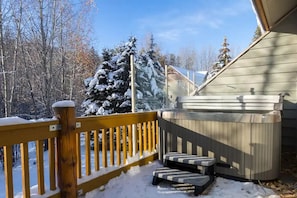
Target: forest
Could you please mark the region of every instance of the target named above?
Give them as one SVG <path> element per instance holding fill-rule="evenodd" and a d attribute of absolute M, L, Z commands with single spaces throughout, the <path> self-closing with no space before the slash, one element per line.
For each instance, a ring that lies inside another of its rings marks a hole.
<path fill-rule="evenodd" d="M 44 117 L 52 117 L 52 112 L 51 105 L 56 101 L 64 99 L 74 100 L 81 103 L 84 91 L 83 79 L 89 76 L 95 69 L 99 62 L 99 57 L 97 53 L 90 44 L 90 27 L 87 22 L 92 5 L 87 2 L 82 2 L 74 4 L 70 1 L 50 0 L 20 0 L 10 1 L 0 0 L 0 7 L 0 102 L 0 117 L 6 117 L 14 115 L 29 119 L 34 119 Z"/>

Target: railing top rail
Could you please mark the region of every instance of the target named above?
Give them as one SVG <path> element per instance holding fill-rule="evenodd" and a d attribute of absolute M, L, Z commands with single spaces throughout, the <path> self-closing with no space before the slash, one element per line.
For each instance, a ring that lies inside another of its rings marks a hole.
<path fill-rule="evenodd" d="M 51 119 L 53 120 L 49 120 L 35 121 L 29 121 L 26 123 L 11 123 L 3 125 L 0 125 L 0 134 L 1 132 L 1 131 L 14 130 L 24 129 L 35 128 L 45 126 L 57 124 L 60 122 L 56 119 Z"/>
<path fill-rule="evenodd" d="M 157 111 L 154 111 L 150 112 L 146 112 L 128 113 L 116 114 L 100 116 L 94 116 L 80 117 L 76 118 L 76 122 L 80 123 L 80 127 L 78 130 L 86 131 L 91 130 L 93 130 L 97 128 L 106 129 L 113 127 L 127 125 L 140 123 L 149 121 L 153 121 L 157 119 Z"/>
<path fill-rule="evenodd" d="M 52 121 L 47 121 L 33 122 L 22 124 L 8 125 L 0 126 L 0 147 L 3 146 L 11 145 L 26 142 L 38 140 L 43 140 L 48 138 L 52 138 L 57 136 L 57 131 L 54 131 L 50 130 L 50 126 L 58 125 L 58 120 L 50 120 Z"/>
<path fill-rule="evenodd" d="M 280 95 L 226 95 L 222 96 L 185 96 L 177 98 L 177 108 L 182 109 L 194 110 L 225 111 L 267 111 L 282 110 L 283 106 L 283 97 Z"/>
<path fill-rule="evenodd" d="M 17 144 L 24 142 L 39 140 L 56 137 L 59 123 L 59 121 L 55 119 L 52 120 L 32 122 L 17 124 L 9 124 L 0 126 L 0 146 L 3 146 Z M 79 124 L 78 130 L 88 131 L 89 130 L 93 130 L 97 128 L 105 129 L 113 127 L 140 123 L 149 121 L 153 121 L 157 119 L 157 111 L 148 112 L 128 113 L 99 116 L 77 117 L 76 120 Z"/>
<path fill-rule="evenodd" d="M 189 100 L 193 100 L 197 101 L 201 100 L 228 101 L 230 100 L 240 102 L 257 101 L 261 102 L 262 101 L 281 102 L 282 101 L 282 97 L 279 95 L 212 95 L 202 96 L 198 95 L 200 96 L 186 96 L 178 97 L 177 100 L 181 102 Z"/>

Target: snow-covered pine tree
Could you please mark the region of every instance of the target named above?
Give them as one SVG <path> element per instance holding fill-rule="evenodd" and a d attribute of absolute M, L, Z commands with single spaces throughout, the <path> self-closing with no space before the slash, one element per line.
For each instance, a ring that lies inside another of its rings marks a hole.
<path fill-rule="evenodd" d="M 156 49 L 156 45 L 154 41 L 152 34 L 151 37 L 150 42 L 147 49 L 142 50 L 139 56 L 137 57 L 135 67 L 136 65 L 136 80 L 137 94 L 136 105 L 137 111 L 146 111 L 159 109 L 164 106 L 165 93 L 164 92 L 165 78 L 164 69 L 161 65 L 158 60 L 158 56 L 155 50 Z"/>
<path fill-rule="evenodd" d="M 221 68 L 222 67 L 226 66 L 231 60 L 231 56 L 229 55 L 230 51 L 229 47 L 228 49 L 229 43 L 227 42 L 227 38 L 225 36 L 224 41 L 222 45 L 222 47 L 219 51 L 219 55 L 218 57 Z"/>
<path fill-rule="evenodd" d="M 103 115 L 115 113 L 122 113 L 131 111 L 131 97 L 129 93 L 130 73 L 130 64 L 129 59 L 131 53 L 135 54 L 135 47 L 136 38 L 131 37 L 128 42 L 121 45 L 114 50 L 105 49 L 102 54 L 103 56 L 103 60 L 102 64 L 98 67 L 94 77 L 89 78 L 85 80 L 86 94 L 86 98 L 82 105 L 85 111 L 85 115 Z"/>
<path fill-rule="evenodd" d="M 207 78 L 209 78 L 213 76 L 217 73 L 225 66 L 231 61 L 231 56 L 229 55 L 230 53 L 230 49 L 228 48 L 229 44 L 227 41 L 227 38 L 225 37 L 223 42 L 222 47 L 223 48 L 219 49 L 218 62 L 217 62 L 213 65 L 212 70 L 208 73 Z"/>

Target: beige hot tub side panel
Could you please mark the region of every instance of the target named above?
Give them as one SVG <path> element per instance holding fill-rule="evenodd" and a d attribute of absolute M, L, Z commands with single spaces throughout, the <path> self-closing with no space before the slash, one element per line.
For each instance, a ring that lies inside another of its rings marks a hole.
<path fill-rule="evenodd" d="M 160 122 L 160 126 L 163 132 L 165 133 L 163 143 L 166 148 L 164 152 L 175 151 L 191 154 L 204 155 L 211 157 L 215 157 L 218 163 L 224 165 L 229 165 L 231 168 L 227 168 L 220 166 L 215 167 L 217 173 L 248 179 L 257 180 L 269 180 L 277 178 L 279 173 L 280 151 L 280 122 L 262 123 L 232 122 L 222 122 L 218 121 L 171 119 L 166 119 Z"/>

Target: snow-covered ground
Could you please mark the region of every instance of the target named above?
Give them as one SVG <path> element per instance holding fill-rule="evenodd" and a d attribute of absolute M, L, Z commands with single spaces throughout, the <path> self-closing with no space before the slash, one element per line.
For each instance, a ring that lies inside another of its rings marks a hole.
<path fill-rule="evenodd" d="M 193 190 L 194 192 L 193 186 L 189 185 L 176 184 L 164 181 L 155 186 L 151 184 L 153 178 L 152 174 L 155 169 L 162 166 L 159 161 L 155 161 L 143 167 L 136 166 L 130 169 L 126 174 L 122 173 L 120 176 L 110 180 L 108 184 L 90 192 L 85 195 L 85 198 L 109 198 L 113 197 L 124 198 L 155 198 L 153 197 L 164 198 L 172 197 L 176 198 L 194 197 Z M 212 185 L 201 195 L 198 197 L 209 198 L 251 198 L 280 198 L 273 191 L 251 182 L 240 182 L 217 177 L 213 185 Z M 15 196 L 17 198 L 21 198 L 22 196 L 21 189 L 22 191 L 21 180 L 21 166 L 16 166 L 13 171 Z M 34 162 L 34 157 L 32 156 L 29 163 L 31 164 L 30 169 L 31 193 L 32 197 L 37 197 L 37 186 L 36 166 Z M 4 175 L 2 171 L 0 171 L 0 198 L 5 198 L 5 192 Z M 48 172 L 47 161 L 47 152 L 45 152 L 45 173 Z M 33 143 L 30 149 L 34 151 Z M 48 186 L 48 182 L 46 182 L 46 186 Z M 45 177 L 48 178 L 46 173 Z"/>
<path fill-rule="evenodd" d="M 126 174 L 122 173 L 120 176 L 110 180 L 108 184 L 86 194 L 85 198 L 109 198 L 113 197 L 124 198 L 156 198 L 154 197 L 163 198 L 173 197 L 175 198 L 194 197 L 193 191 L 194 191 L 193 187 L 189 185 L 175 184 L 168 182 L 161 182 L 156 186 L 152 185 L 152 173 L 157 167 L 163 166 L 157 161 L 155 161 L 143 167 L 136 166 L 129 170 Z M 209 198 L 280 198 L 273 191 L 251 182 L 240 182 L 217 177 L 213 185 L 212 185 L 201 195 L 198 197 Z"/>

